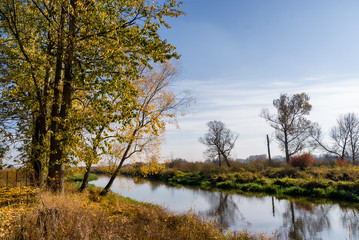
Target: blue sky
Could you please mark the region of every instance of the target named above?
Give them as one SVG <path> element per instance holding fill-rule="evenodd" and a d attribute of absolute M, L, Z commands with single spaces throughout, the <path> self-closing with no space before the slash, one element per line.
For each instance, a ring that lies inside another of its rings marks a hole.
<path fill-rule="evenodd" d="M 177 47 L 177 51 L 182 55 L 180 61 L 182 72 L 175 91 L 189 89 L 198 102 L 187 116 L 178 118 L 180 129 L 169 126 L 166 136 L 167 141 L 163 148 L 164 157 L 180 157 L 195 161 L 204 159 L 203 152 L 205 148 L 197 140 L 207 132 L 206 123 L 212 120 L 221 120 L 231 129 L 240 134 L 233 157 L 244 158 L 250 155 L 266 153 L 265 136 L 274 132 L 259 115 L 261 108 L 268 108 L 273 112 L 272 101 L 282 93 L 291 94 L 305 92 L 311 97 L 310 103 L 314 106 L 308 119 L 320 123 L 325 133 L 334 125 L 338 115 L 350 112 L 359 113 L 359 1 L 349 0 L 344 1 L 334 0 L 230 0 L 223 1 L 213 0 L 185 0 L 182 9 L 188 15 L 170 20 L 171 30 L 161 30 L 162 36 Z M 271 147 L 274 155 L 281 154 L 274 141 Z"/>

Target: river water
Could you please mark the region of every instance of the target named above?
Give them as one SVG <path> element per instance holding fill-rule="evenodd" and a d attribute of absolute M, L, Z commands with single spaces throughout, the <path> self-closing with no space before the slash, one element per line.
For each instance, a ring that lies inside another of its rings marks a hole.
<path fill-rule="evenodd" d="M 183 187 L 176 187 L 155 181 L 142 181 L 138 184 L 131 178 L 120 176 L 114 182 L 111 188 L 112 191 L 136 200 L 161 205 L 172 212 L 177 213 L 187 213 L 191 211 L 204 218 L 215 222 L 233 231 L 243 230 L 252 233 L 257 233 L 261 232 L 269 236 L 274 234 L 276 239 L 310 239 L 317 240 L 321 239 L 346 240 L 359 240 L 359 208 L 346 207 L 339 204 L 324 204 L 312 203 L 311 201 L 278 199 L 271 196 L 247 196 L 222 192 Z M 100 176 L 98 180 L 90 182 L 98 187 L 104 187 L 110 178 L 106 176 Z"/>

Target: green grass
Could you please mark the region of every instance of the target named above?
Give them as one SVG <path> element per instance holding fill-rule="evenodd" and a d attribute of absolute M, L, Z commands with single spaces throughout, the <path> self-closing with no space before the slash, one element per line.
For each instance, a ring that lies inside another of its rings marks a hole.
<path fill-rule="evenodd" d="M 76 174 L 72 176 L 68 176 L 66 177 L 66 181 L 77 182 L 82 182 L 84 178 L 84 174 Z M 97 178 L 99 177 L 95 174 L 91 173 L 90 172 L 88 181 L 91 181 L 99 179 Z"/>
<path fill-rule="evenodd" d="M 180 167 L 167 167 L 154 174 L 145 176 L 149 178 L 163 181 L 174 185 L 195 186 L 204 189 L 208 189 L 227 190 L 240 193 L 246 192 L 259 193 L 266 193 L 279 196 L 319 198 L 353 202 L 359 202 L 359 166 L 348 165 L 344 167 L 330 166 L 316 166 L 308 168 L 304 171 L 290 166 L 271 166 L 257 163 L 242 164 L 236 163 L 230 168 L 220 168 L 207 163 L 190 163 L 186 164 L 182 163 Z M 139 177 L 145 177 L 141 174 L 141 170 L 131 166 L 127 166 L 122 171 L 123 174 Z"/>

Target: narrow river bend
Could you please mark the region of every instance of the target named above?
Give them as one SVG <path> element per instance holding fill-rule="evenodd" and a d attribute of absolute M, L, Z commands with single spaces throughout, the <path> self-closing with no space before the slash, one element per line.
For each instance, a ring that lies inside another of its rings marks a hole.
<path fill-rule="evenodd" d="M 257 233 L 261 232 L 267 235 L 275 234 L 277 239 L 314 239 L 312 240 L 327 239 L 343 240 L 350 239 L 359 239 L 359 208 L 344 207 L 337 204 L 316 204 L 309 201 L 293 201 L 267 196 L 262 197 L 254 196 L 245 196 L 238 194 L 232 194 L 224 192 L 212 191 L 182 187 L 174 187 L 160 182 L 148 181 L 137 183 L 131 178 L 121 176 L 116 179 L 111 188 L 112 191 L 136 200 L 161 205 L 167 209 L 175 213 L 185 213 L 192 211 L 198 215 L 216 222 L 221 225 L 234 231 L 239 230 L 243 230 L 253 233 Z M 110 178 L 106 176 L 100 176 L 98 180 L 90 182 L 98 187 L 104 187 Z"/>

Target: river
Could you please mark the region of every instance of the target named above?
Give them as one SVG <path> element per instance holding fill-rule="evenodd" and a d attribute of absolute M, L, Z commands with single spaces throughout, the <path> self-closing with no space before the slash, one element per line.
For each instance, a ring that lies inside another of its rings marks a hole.
<path fill-rule="evenodd" d="M 142 181 L 138 184 L 131 178 L 120 176 L 114 182 L 111 189 L 114 192 L 136 200 L 160 205 L 172 212 L 182 214 L 191 211 L 202 217 L 213 221 L 233 231 L 243 230 L 252 233 L 263 233 L 269 236 L 273 234 L 279 239 L 309 239 L 318 240 L 322 239 L 345 240 L 355 240 L 359 239 L 359 209 L 345 206 L 336 203 L 330 204 L 331 203 L 320 204 L 309 201 L 280 199 L 270 196 L 251 196 L 192 188 L 171 186 L 157 181 Z M 106 176 L 100 176 L 98 180 L 90 182 L 98 187 L 104 187 L 110 178 Z"/>

